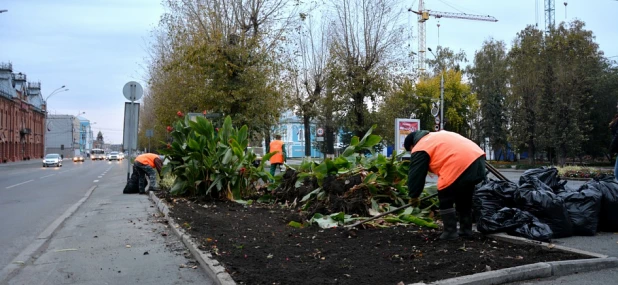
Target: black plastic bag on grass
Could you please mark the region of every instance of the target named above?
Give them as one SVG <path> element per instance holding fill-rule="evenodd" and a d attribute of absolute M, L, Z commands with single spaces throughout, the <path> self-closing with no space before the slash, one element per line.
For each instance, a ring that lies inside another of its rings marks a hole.
<path fill-rule="evenodd" d="M 512 231 L 524 225 L 532 222 L 537 220 L 533 215 L 528 212 L 519 209 L 513 208 L 508 208 L 506 207 L 501 209 L 492 215 L 488 216 L 481 217 L 477 224 L 477 229 L 482 233 L 487 234 L 489 233 L 506 232 Z"/>
<path fill-rule="evenodd" d="M 518 190 L 515 194 L 515 202 L 518 208 L 522 210 L 527 211 L 539 219 L 539 221 L 548 225 L 551 229 L 553 233 L 553 238 L 558 238 L 572 236 L 573 232 L 573 228 L 566 208 L 563 199 L 554 194 L 548 185 L 547 185 L 534 176 L 530 176 L 524 183 L 519 186 Z"/>
<path fill-rule="evenodd" d="M 607 232 L 618 232 L 618 183 L 613 176 L 605 175 L 596 178 L 585 183 L 580 189 L 585 187 L 588 189 L 592 189 L 600 192 L 602 197 L 599 215 L 598 231 Z"/>
<path fill-rule="evenodd" d="M 590 184 L 583 184 L 578 191 L 563 192 L 557 195 L 563 199 L 573 227 L 573 234 L 576 235 L 591 236 L 596 234 L 599 221 L 599 217 L 601 206 L 602 193 L 598 189 L 590 188 Z"/>
<path fill-rule="evenodd" d="M 551 188 L 551 189 L 555 194 L 566 191 L 565 185 L 567 182 L 566 180 L 560 181 L 560 177 L 558 175 L 558 169 L 554 168 L 541 167 L 541 168 L 530 169 L 525 171 L 520 178 L 519 185 L 527 183 L 534 177 Z"/>
<path fill-rule="evenodd" d="M 473 198 L 473 203 L 475 214 L 475 220 L 478 220 L 483 217 L 489 217 L 501 209 L 505 207 L 511 208 L 515 205 L 514 200 L 514 194 L 517 189 L 517 185 L 514 183 L 506 181 L 494 181 L 492 180 L 476 189 Z"/>

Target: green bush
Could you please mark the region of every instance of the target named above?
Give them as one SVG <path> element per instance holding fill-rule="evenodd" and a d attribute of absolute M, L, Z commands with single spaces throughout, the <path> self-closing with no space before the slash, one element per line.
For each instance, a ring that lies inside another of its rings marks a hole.
<path fill-rule="evenodd" d="M 161 151 L 169 161 L 164 168 L 164 173 L 171 173 L 175 177 L 169 193 L 175 195 L 198 196 L 209 196 L 215 198 L 231 200 L 240 200 L 257 192 L 257 181 L 267 181 L 272 178 L 269 173 L 264 170 L 264 163 L 275 153 L 270 153 L 265 155 L 258 167 L 252 166 L 257 156 L 253 153 L 246 151 L 248 143 L 247 125 L 237 129 L 233 127 L 231 118 L 228 116 L 225 120 L 221 129 L 215 129 L 210 121 L 202 117 L 196 117 L 195 122 L 187 118 L 181 119 L 175 122 L 172 127 L 167 127 L 174 142 L 167 145 L 167 149 Z M 184 117 L 179 111 L 179 117 Z"/>

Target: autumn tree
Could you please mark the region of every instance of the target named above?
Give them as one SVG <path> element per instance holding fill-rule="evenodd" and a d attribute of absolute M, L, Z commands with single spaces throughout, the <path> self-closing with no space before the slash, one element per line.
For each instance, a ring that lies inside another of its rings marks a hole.
<path fill-rule="evenodd" d="M 180 109 L 186 112 L 203 112 L 230 115 L 238 125 L 246 124 L 254 131 L 265 131 L 276 122 L 284 103 L 280 77 L 282 67 L 279 56 L 282 52 L 281 44 L 290 28 L 295 10 L 290 0 L 186 0 L 178 1 L 168 0 L 165 2 L 168 12 L 161 18 L 158 41 L 154 46 L 155 55 L 151 60 L 150 82 L 155 104 L 155 109 L 165 122 L 173 119 L 175 112 Z"/>
<path fill-rule="evenodd" d="M 330 74 L 337 85 L 332 86 L 331 92 L 342 94 L 347 99 L 343 102 L 346 110 L 346 127 L 353 133 L 361 137 L 369 127 L 367 106 L 374 104 L 389 91 L 392 86 L 390 81 L 394 74 L 403 72 L 409 64 L 406 57 L 407 53 L 401 50 L 405 32 L 399 21 L 400 14 L 403 9 L 398 8 L 397 1 L 393 0 L 332 0 L 333 14 L 331 18 L 331 36 L 332 43 L 329 50 L 332 56 L 333 63 L 330 69 Z"/>

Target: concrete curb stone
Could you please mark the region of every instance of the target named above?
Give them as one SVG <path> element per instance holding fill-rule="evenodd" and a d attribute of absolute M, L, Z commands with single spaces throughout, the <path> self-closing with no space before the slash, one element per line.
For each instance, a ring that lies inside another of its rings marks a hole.
<path fill-rule="evenodd" d="M 554 276 L 561 276 L 618 267 L 618 258 L 587 251 L 531 240 L 500 233 L 487 236 L 500 240 L 517 244 L 535 245 L 547 248 L 547 250 L 560 250 L 592 257 L 591 259 L 573 260 L 549 262 L 543 262 L 486 272 L 465 276 L 441 280 L 430 283 L 414 283 L 409 285 L 472 285 L 487 285 L 502 284 L 539 278 L 546 278 Z M 201 252 L 198 248 L 197 244 L 190 239 L 190 235 L 186 234 L 180 227 L 169 215 L 169 207 L 152 192 L 150 192 L 150 197 L 165 216 L 172 230 L 184 243 L 198 261 L 207 274 L 218 284 L 225 285 L 237 285 L 220 263 L 209 254 Z"/>
<path fill-rule="evenodd" d="M 219 285 L 237 285 L 221 264 L 208 253 L 204 253 L 199 249 L 197 244 L 193 241 L 191 239 L 190 235 L 186 234 L 174 220 L 169 215 L 169 207 L 160 199 L 153 192 L 149 192 L 149 196 L 159 209 L 165 216 L 171 229 L 182 241 L 199 263 L 204 270 L 215 283 Z"/>

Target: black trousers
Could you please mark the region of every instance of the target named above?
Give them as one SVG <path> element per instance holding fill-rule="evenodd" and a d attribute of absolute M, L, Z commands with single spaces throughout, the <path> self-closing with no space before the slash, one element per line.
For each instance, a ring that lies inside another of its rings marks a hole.
<path fill-rule="evenodd" d="M 480 157 L 467 168 L 453 184 L 443 189 L 438 191 L 438 196 L 440 203 L 440 210 L 452 209 L 454 206 L 460 215 L 469 215 L 472 211 L 472 200 L 476 185 L 482 181 L 485 177 L 486 170 L 485 169 L 485 161 L 484 157 Z"/>

